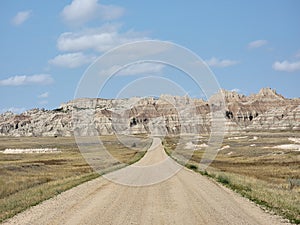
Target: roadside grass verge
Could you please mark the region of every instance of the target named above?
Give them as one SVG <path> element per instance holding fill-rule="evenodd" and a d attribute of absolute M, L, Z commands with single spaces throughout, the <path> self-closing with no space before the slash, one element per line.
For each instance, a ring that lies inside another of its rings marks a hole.
<path fill-rule="evenodd" d="M 300 224 L 300 152 L 291 150 L 276 149 L 276 145 L 291 144 L 288 137 L 300 137 L 300 132 L 257 132 L 253 133 L 249 132 L 225 137 L 222 146 L 231 146 L 219 151 L 217 156 L 210 166 L 204 170 L 200 170 L 199 163 L 203 157 L 205 149 L 198 147 L 194 152 L 192 156 L 185 165 L 186 167 L 204 175 L 231 189 L 259 205 L 267 211 L 281 216 L 296 224 Z M 184 145 L 179 145 L 178 137 L 174 136 L 165 138 L 163 143 L 167 154 L 172 157 L 179 163 L 183 162 L 178 159 L 177 155 L 185 155 L 186 145 L 183 143 L 196 143 L 193 137 L 181 137 L 180 143 Z M 204 136 L 199 142 L 200 145 L 207 142 L 208 136 Z M 175 148 L 177 153 L 174 154 Z M 235 138 L 238 136 L 242 138 Z"/>
<path fill-rule="evenodd" d="M 14 137 L 0 137 L 0 151 L 10 148 L 57 148 L 62 152 L 58 153 L 53 153 L 11 154 L 6 154 L 0 153 L 0 222 L 5 220 L 24 210 L 56 195 L 80 184 L 98 177 L 102 174 L 135 162 L 142 158 L 146 151 L 151 146 L 151 140 L 141 137 L 139 142 L 135 143 L 135 148 L 126 147 L 114 136 L 104 136 L 100 139 L 106 147 L 106 151 L 114 157 L 115 161 L 101 161 L 101 166 L 99 171 L 95 172 L 87 163 L 80 152 L 73 137 L 22 137 L 18 138 Z M 88 139 L 85 144 L 95 150 L 97 150 L 97 145 L 90 144 Z M 100 152 L 97 156 L 101 156 Z"/>
<path fill-rule="evenodd" d="M 287 219 L 291 222 L 296 224 L 300 224 L 300 201 L 299 190 L 292 190 L 285 188 L 260 180 L 233 173 L 219 172 L 213 170 L 210 172 L 204 171 L 200 173 L 213 179 L 225 186 L 231 189 L 259 205 L 267 211 L 272 211 L 277 214 L 282 216 Z"/>
<path fill-rule="evenodd" d="M 19 191 L 7 197 L 0 199 L 0 222 L 1 222 L 32 206 L 34 206 L 45 200 L 49 199 L 65 191 L 85 182 L 101 176 L 97 173 L 91 173 L 83 175 L 71 177 L 60 180 L 57 180 L 38 185 L 34 186 L 30 188 Z"/>

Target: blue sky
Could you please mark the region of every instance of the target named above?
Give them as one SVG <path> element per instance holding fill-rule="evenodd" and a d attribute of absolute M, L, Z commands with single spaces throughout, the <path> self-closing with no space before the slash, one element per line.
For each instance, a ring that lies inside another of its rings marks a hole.
<path fill-rule="evenodd" d="M 258 92 L 262 87 L 270 87 L 289 98 L 299 97 L 300 71 L 300 0 L 232 1 L 202 1 L 197 0 L 185 1 L 144 1 L 64 0 L 50 1 L 28 0 L 24 1 L 3 0 L 0 9 L 1 48 L 0 55 L 0 112 L 11 110 L 17 112 L 32 108 L 43 108 L 52 109 L 58 107 L 63 102 L 73 99 L 76 88 L 84 72 L 93 61 L 107 51 L 121 44 L 133 41 L 153 39 L 173 42 L 190 49 L 206 61 L 217 78 L 221 87 L 230 90 L 235 90 L 247 95 Z M 195 86 L 181 73 L 172 69 L 150 64 L 134 68 L 111 80 L 102 97 L 113 98 L 128 83 L 138 79 L 143 75 L 154 75 L 171 79 L 180 84 L 193 97 L 202 96 Z M 156 92 L 160 94 L 168 89 Z"/>

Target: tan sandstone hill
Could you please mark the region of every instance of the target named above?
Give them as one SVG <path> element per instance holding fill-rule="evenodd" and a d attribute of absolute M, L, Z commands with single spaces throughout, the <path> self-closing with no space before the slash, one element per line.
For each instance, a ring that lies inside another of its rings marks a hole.
<path fill-rule="evenodd" d="M 246 96 L 237 93 L 224 90 L 212 97 L 207 101 L 185 97 L 163 95 L 158 98 L 105 99 L 95 98 L 76 99 L 62 105 L 58 108 L 53 110 L 35 109 L 29 110 L 19 115 L 8 112 L 0 115 L 0 135 L 17 136 L 70 136 L 74 133 L 82 135 L 107 135 L 115 132 L 128 134 L 141 133 L 177 134 L 178 133 L 205 133 L 210 132 L 212 110 L 221 110 L 218 103 L 223 95 L 225 102 L 225 108 L 220 111 L 220 115 L 225 118 L 227 127 L 230 132 L 246 130 L 300 130 L 300 99 L 287 99 L 270 88 L 264 88 L 257 94 Z"/>

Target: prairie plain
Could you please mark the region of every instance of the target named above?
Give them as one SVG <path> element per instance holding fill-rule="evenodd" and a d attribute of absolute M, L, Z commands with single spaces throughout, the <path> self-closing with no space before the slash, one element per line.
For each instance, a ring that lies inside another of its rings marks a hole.
<path fill-rule="evenodd" d="M 107 151 L 119 163 L 112 164 L 108 162 L 102 164 L 102 167 L 96 173 L 85 160 L 79 150 L 74 137 L 0 137 L 0 222 L 32 206 L 37 204 L 79 184 L 95 178 L 100 174 L 134 162 L 140 159 L 151 144 L 149 140 L 138 139 L 141 141 L 135 143 L 135 148 L 128 148 L 121 144 L 116 136 L 102 136 L 101 140 Z M 4 154 L 5 149 L 34 149 L 56 148 L 60 151 L 56 153 L 33 153 L 11 154 Z M 91 143 L 89 148 L 98 148 Z M 86 143 L 89 143 L 88 139 Z"/>
<path fill-rule="evenodd" d="M 205 170 L 200 170 L 199 163 L 204 158 L 209 136 L 205 135 L 195 138 L 195 136 L 166 136 L 163 140 L 165 151 L 172 157 L 180 163 L 178 156 L 185 160 L 185 166 L 211 179 L 216 181 L 258 204 L 265 210 L 282 216 L 291 222 L 300 224 L 300 187 L 299 183 L 300 175 L 300 169 L 299 132 L 277 132 L 258 132 L 238 133 L 225 136 L 214 160 Z M 102 167 L 96 172 L 88 164 L 79 150 L 78 146 L 73 137 L 0 137 L 0 144 L 0 222 L 28 208 L 82 183 L 100 176 L 102 174 L 138 161 L 142 157 L 151 144 L 151 140 L 147 136 L 139 135 L 140 142 L 131 143 L 129 138 L 126 148 L 116 136 L 99 136 L 107 151 L 118 163 L 107 161 L 103 161 Z M 12 149 L 49 148 L 56 148 L 61 152 L 43 153 L 4 154 L 3 151 L 8 148 Z M 89 152 L 97 149 L 97 144 L 88 139 L 84 140 Z M 187 154 L 189 147 L 194 149 L 192 155 Z"/>

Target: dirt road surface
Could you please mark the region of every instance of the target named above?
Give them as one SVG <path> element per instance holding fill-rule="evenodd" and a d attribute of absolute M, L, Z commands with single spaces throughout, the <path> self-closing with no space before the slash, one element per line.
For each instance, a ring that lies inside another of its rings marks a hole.
<path fill-rule="evenodd" d="M 289 224 L 279 217 L 268 214 L 248 200 L 210 180 L 188 169 L 182 168 L 179 172 L 167 180 L 151 185 L 141 186 L 139 182 L 135 186 L 121 185 L 101 177 L 78 186 L 19 214 L 4 223 L 6 225 L 14 224 L 31 225 L 52 225 L 56 224 L 71 225 L 79 224 L 86 225 L 113 225 L 117 224 L 124 225 L 129 224 L 154 225 L 176 224 L 180 225 L 223 224 L 251 224 L 255 225 L 262 224 Z M 171 167 L 177 164 L 166 155 L 159 139 L 154 139 L 154 143 L 151 149 L 145 155 L 135 166 L 141 167 L 145 165 L 157 164 L 161 161 L 169 160 Z M 111 177 L 117 177 L 129 171 L 123 170 L 126 172 L 115 172 Z M 138 175 L 133 180 L 142 179 L 144 183 L 145 176 Z"/>

